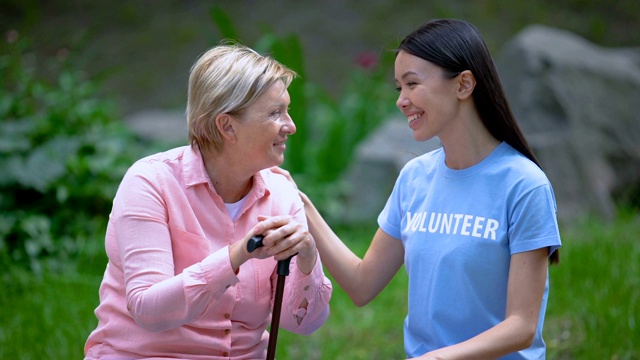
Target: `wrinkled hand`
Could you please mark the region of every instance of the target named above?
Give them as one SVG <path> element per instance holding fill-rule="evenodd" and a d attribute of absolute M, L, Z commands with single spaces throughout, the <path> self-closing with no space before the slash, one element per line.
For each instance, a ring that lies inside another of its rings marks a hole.
<path fill-rule="evenodd" d="M 271 217 L 259 216 L 258 220 L 260 221 L 254 228 L 254 234 L 264 234 L 263 247 L 255 251 L 261 250 L 263 254 L 257 256 L 273 256 L 275 260 L 284 260 L 296 254 L 298 266 L 303 273 L 309 274 L 315 265 L 317 254 L 316 244 L 313 238 L 306 228 L 289 215 Z"/>
<path fill-rule="evenodd" d="M 262 216 L 258 216 L 259 223 L 251 229 L 239 243 L 238 247 L 242 256 L 243 262 L 253 258 L 262 259 L 272 257 L 276 260 L 284 260 L 295 254 L 301 254 L 302 257 L 310 256 L 315 250 L 315 242 L 309 240 L 311 236 L 306 229 L 289 215 L 272 217 Z M 250 253 L 247 249 L 247 244 L 251 238 L 256 235 L 263 235 L 262 246 Z"/>

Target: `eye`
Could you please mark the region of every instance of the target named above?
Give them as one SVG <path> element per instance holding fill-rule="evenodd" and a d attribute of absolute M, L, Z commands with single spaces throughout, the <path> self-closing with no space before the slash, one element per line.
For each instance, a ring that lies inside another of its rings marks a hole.
<path fill-rule="evenodd" d="M 411 81 L 406 82 L 406 88 L 413 88 L 416 84 L 417 86 L 417 82 Z M 396 91 L 401 92 L 402 88 L 402 86 L 398 85 L 396 85 Z"/>

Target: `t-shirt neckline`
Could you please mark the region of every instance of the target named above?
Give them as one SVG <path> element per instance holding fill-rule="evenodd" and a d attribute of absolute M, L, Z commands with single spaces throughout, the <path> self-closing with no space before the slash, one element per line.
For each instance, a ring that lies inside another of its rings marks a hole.
<path fill-rule="evenodd" d="M 478 163 L 467 168 L 463 169 L 452 169 L 448 167 L 445 162 L 445 156 L 444 149 L 442 149 L 438 162 L 438 169 L 445 177 L 454 178 L 460 178 L 472 176 L 480 171 L 490 164 L 492 163 L 493 159 L 501 155 L 505 151 L 506 151 L 509 145 L 503 141 L 495 147 L 489 155 L 488 155 Z"/>

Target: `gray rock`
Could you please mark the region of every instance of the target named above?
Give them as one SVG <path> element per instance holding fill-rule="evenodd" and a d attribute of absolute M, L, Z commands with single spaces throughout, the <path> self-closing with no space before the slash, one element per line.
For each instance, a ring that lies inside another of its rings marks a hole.
<path fill-rule="evenodd" d="M 170 110 L 154 109 L 146 109 L 130 115 L 123 120 L 132 130 L 136 135 L 145 140 L 158 141 L 169 144 L 187 144 L 188 140 L 188 134 L 186 118 L 184 112 Z"/>
<path fill-rule="evenodd" d="M 570 221 L 590 213 L 611 219 L 615 214 L 615 194 L 640 182 L 640 114 L 634 110 L 640 100 L 640 49 L 610 49 L 599 47 L 567 31 L 540 26 L 532 26 L 525 29 L 505 45 L 497 62 L 512 108 L 554 188 L 558 204 L 558 214 L 561 220 Z"/>

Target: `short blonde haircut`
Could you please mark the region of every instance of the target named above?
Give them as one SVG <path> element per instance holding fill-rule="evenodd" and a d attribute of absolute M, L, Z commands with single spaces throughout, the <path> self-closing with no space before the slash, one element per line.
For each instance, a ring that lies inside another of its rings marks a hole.
<path fill-rule="evenodd" d="M 224 113 L 240 117 L 245 109 L 255 102 L 271 85 L 280 80 L 288 87 L 293 79 L 297 76 L 295 72 L 280 63 L 271 57 L 262 55 L 248 47 L 236 43 L 224 42 L 209 50 L 199 57 L 191 69 L 189 78 L 188 99 L 186 112 L 189 134 L 189 143 L 193 146 L 197 146 L 203 154 L 219 153 L 222 149 L 222 137 L 215 124 L 216 116 Z"/>

